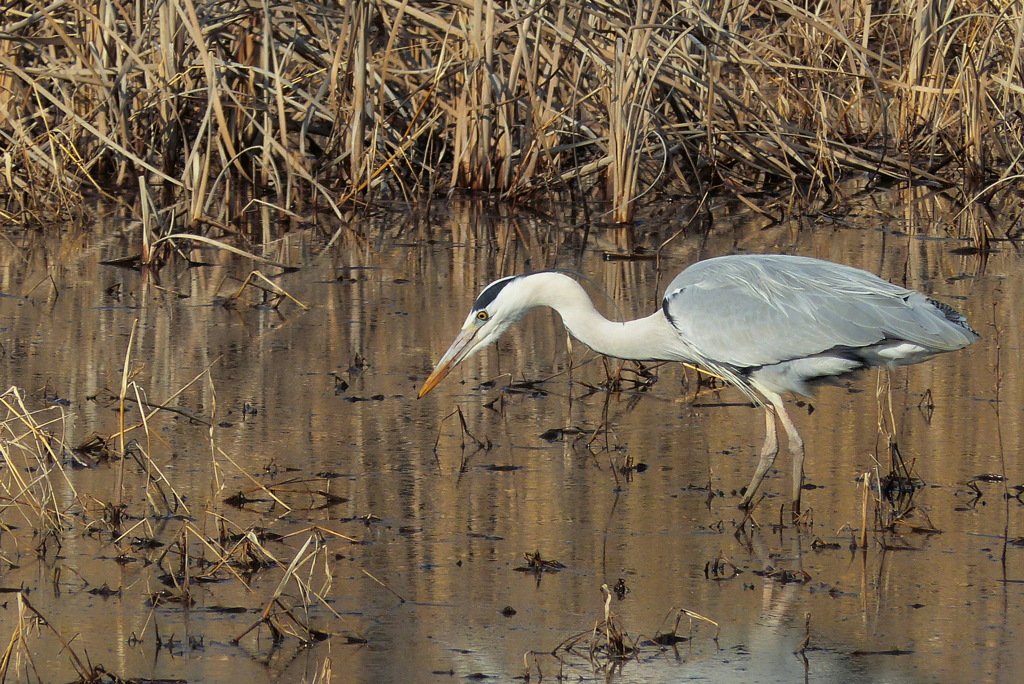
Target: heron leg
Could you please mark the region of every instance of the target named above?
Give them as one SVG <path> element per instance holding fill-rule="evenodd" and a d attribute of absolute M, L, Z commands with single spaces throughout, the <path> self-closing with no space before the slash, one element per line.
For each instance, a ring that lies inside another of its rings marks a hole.
<path fill-rule="evenodd" d="M 804 475 L 804 464 L 805 452 L 804 443 L 795 425 L 786 411 L 782 397 L 777 394 L 766 393 L 766 396 L 775 408 L 779 418 L 786 432 L 789 444 L 789 448 L 793 461 L 793 482 L 792 505 L 794 515 L 798 515 L 800 511 L 800 505 Z"/>
<path fill-rule="evenodd" d="M 748 508 L 752 500 L 768 471 L 773 465 L 779 450 L 779 446 L 775 416 L 777 411 L 774 405 L 765 404 L 766 438 L 760 454 L 760 458 L 752 480 L 748 486 L 740 505 L 741 508 Z"/>

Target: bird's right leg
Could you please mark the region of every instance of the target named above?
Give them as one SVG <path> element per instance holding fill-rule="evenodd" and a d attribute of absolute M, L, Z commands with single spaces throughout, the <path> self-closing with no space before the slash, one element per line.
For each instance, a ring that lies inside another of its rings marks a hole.
<path fill-rule="evenodd" d="M 753 478 L 748 486 L 740 505 L 741 508 L 748 508 L 752 500 L 768 471 L 772 466 L 778 454 L 779 448 L 776 420 L 776 410 L 771 404 L 764 404 L 766 424 L 766 438 L 760 454 L 760 459 Z"/>
<path fill-rule="evenodd" d="M 792 490 L 792 509 L 794 520 L 799 517 L 802 488 L 804 480 L 804 469 L 805 449 L 803 440 L 800 436 L 795 425 L 788 414 L 780 396 L 768 397 L 777 408 L 777 414 L 787 434 L 789 445 L 789 449 L 793 457 Z"/>

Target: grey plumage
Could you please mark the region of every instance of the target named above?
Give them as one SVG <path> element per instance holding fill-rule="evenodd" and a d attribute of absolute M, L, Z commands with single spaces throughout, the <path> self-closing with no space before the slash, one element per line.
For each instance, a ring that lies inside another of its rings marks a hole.
<path fill-rule="evenodd" d="M 508 327 L 535 306 L 548 306 L 558 311 L 571 334 L 600 353 L 624 359 L 694 362 L 733 384 L 765 409 L 766 437 L 755 474 L 742 500 L 748 506 L 778 452 L 777 420 L 783 424 L 794 460 L 792 504 L 798 511 L 803 477 L 804 444 L 784 407 L 782 393 L 810 394 L 813 384 L 871 366 L 916 364 L 940 353 L 961 349 L 980 338 L 963 316 L 949 306 L 855 268 L 811 258 L 780 255 L 733 255 L 700 261 L 684 270 L 669 284 L 658 312 L 634 321 L 612 322 L 597 312 L 582 286 L 564 273 L 546 272 L 504 278 L 488 285 L 478 297 L 460 333 L 421 388 L 421 398 L 461 362 L 497 339 Z"/>
<path fill-rule="evenodd" d="M 735 255 L 700 261 L 682 272 L 668 285 L 662 306 L 673 327 L 679 331 L 683 343 L 692 351 L 693 359 L 743 388 L 742 378 L 760 377 L 774 391 L 809 395 L 811 381 L 871 366 L 915 364 L 936 354 L 961 349 L 979 338 L 958 312 L 919 293 L 890 283 L 864 270 L 811 258 L 779 255 Z"/>

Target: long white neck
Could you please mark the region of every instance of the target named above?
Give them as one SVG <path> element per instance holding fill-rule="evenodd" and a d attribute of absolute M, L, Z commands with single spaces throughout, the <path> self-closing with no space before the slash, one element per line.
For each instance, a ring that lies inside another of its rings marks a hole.
<path fill-rule="evenodd" d="M 559 313 L 566 328 L 574 337 L 595 351 L 605 355 L 622 359 L 644 361 L 668 360 L 677 361 L 691 361 L 690 357 L 682 353 L 679 334 L 669 323 L 660 310 L 648 317 L 622 322 L 609 321 L 597 310 L 587 293 L 577 281 L 562 273 L 542 272 L 523 277 L 520 286 L 530 289 L 528 299 L 532 305 L 551 307 Z"/>

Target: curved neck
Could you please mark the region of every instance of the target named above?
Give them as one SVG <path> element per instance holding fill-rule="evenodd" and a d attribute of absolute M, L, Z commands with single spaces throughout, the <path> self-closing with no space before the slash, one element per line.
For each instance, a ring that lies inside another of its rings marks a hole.
<path fill-rule="evenodd" d="M 531 289 L 530 302 L 535 306 L 547 306 L 558 312 L 567 330 L 577 339 L 598 353 L 617 358 L 637 361 L 680 360 L 692 360 L 682 354 L 679 345 L 680 336 L 668 322 L 660 310 L 648 317 L 622 322 L 609 321 L 597 310 L 587 293 L 577 281 L 566 275 L 554 272 L 541 272 L 523 278 L 523 285 Z"/>

